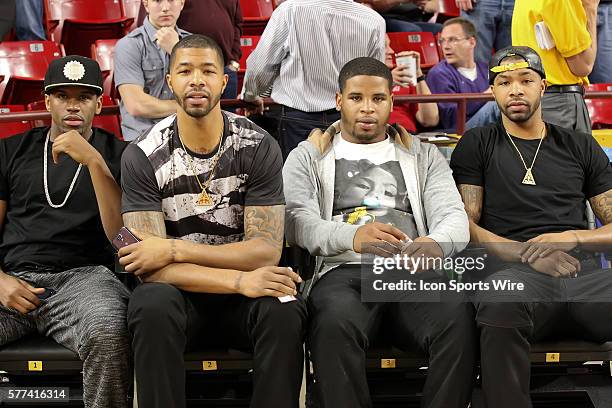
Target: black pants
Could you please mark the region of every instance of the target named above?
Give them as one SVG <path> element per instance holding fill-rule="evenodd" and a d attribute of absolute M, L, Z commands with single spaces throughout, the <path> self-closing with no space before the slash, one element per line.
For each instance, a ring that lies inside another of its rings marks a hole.
<path fill-rule="evenodd" d="M 473 306 L 469 302 L 447 303 L 440 302 L 414 303 L 405 302 L 387 303 L 364 303 L 361 299 L 361 284 L 360 267 L 349 265 L 332 270 L 316 283 L 308 299 L 309 318 L 308 343 L 314 367 L 315 385 L 315 395 L 321 407 L 328 408 L 353 407 L 372 407 L 366 379 L 365 362 L 366 352 L 381 330 L 381 326 L 386 325 L 396 347 L 407 348 L 415 344 L 429 355 L 429 368 L 424 390 L 422 406 L 430 408 L 465 408 L 470 401 L 473 384 L 476 335 Z"/>
<path fill-rule="evenodd" d="M 334 109 L 322 112 L 304 112 L 281 105 L 278 109 L 271 112 L 269 116 L 274 116 L 277 118 L 278 128 L 277 133 L 284 159 L 286 159 L 289 153 L 302 141 L 306 140 L 312 130 L 319 127 L 323 132 L 336 121 L 340 119 L 340 113 Z"/>
<path fill-rule="evenodd" d="M 303 340 L 306 317 L 306 309 L 303 299 L 283 304 L 276 298 L 268 297 L 252 299 L 239 295 L 222 295 L 187 293 L 167 284 L 157 283 L 146 283 L 137 287 L 131 296 L 128 308 L 128 327 L 132 334 L 139 408 L 162 408 L 185 407 L 185 374 L 183 354 L 187 350 L 209 346 L 224 346 L 252 351 L 254 362 L 254 390 L 250 407 L 265 407 L 296 408 L 298 404 L 303 371 Z"/>
<path fill-rule="evenodd" d="M 481 368 L 484 395 L 488 407 L 503 408 L 527 408 L 532 406 L 529 393 L 530 379 L 530 363 L 529 359 L 530 343 L 544 339 L 571 338 L 603 342 L 612 339 L 612 270 L 601 270 L 594 260 L 581 261 L 581 271 L 577 278 L 560 279 L 536 272 L 527 265 L 517 264 L 503 268 L 489 277 L 488 281 L 508 279 L 515 282 L 524 284 L 525 290 L 493 291 L 481 292 L 476 303 L 478 324 L 480 328 Z"/>

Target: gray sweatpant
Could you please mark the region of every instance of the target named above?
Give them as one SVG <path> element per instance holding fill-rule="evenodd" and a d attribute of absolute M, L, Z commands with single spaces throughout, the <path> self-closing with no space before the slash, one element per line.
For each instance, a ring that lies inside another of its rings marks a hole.
<path fill-rule="evenodd" d="M 37 309 L 25 315 L 0 306 L 0 345 L 19 339 L 30 333 L 36 332 L 48 336 L 69 349 L 77 353 L 83 362 L 84 403 L 86 408 L 127 408 L 127 394 L 129 384 L 132 378 L 131 367 L 131 351 L 126 322 L 126 310 L 130 291 L 106 268 L 99 265 L 72 269 L 58 273 L 44 273 L 28 271 L 9 273 L 26 281 L 34 286 L 54 289 L 57 293 L 42 302 Z"/>

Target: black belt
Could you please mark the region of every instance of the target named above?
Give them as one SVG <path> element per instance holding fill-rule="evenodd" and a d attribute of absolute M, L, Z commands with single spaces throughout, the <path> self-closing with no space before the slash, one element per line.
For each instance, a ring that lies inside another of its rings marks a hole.
<path fill-rule="evenodd" d="M 301 111 L 301 110 L 289 107 L 290 106 L 283 105 L 284 110 L 288 112 L 300 112 L 308 114 L 338 114 L 339 112 L 334 108 L 327 110 L 324 111 L 310 112 Z"/>
<path fill-rule="evenodd" d="M 582 95 L 584 95 L 585 91 L 584 87 L 581 85 L 551 85 L 546 88 L 545 92 L 548 93 L 578 93 Z"/>

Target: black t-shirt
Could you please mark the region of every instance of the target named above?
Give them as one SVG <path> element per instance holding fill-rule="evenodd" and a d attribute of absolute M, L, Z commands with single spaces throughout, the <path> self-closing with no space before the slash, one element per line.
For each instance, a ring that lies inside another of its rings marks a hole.
<path fill-rule="evenodd" d="M 92 181 L 87 167 L 83 166 L 77 179 L 72 192 L 65 205 L 60 208 L 53 208 L 48 204 L 45 194 L 43 180 L 43 152 L 49 127 L 34 129 L 25 133 L 0 140 L 0 200 L 7 202 L 7 211 L 1 233 L 0 248 L 0 261 L 4 270 L 12 270 L 24 263 L 36 263 L 64 269 L 87 265 L 113 265 L 113 251 L 104 233 Z M 52 204 L 62 204 L 79 164 L 65 154 L 60 155 L 58 164 L 54 164 L 51 155 L 52 141 L 47 150 L 48 188 Z M 113 134 L 94 127 L 90 142 L 102 155 L 115 179 L 120 181 L 120 158 L 128 143 L 118 140 Z"/>
<path fill-rule="evenodd" d="M 224 130 L 220 147 L 215 149 L 209 154 L 199 154 L 182 148 L 174 115 L 159 122 L 150 131 L 134 141 L 126 150 L 122 162 L 123 212 L 148 211 L 163 212 L 167 232 L 169 236 L 212 245 L 241 241 L 244 237 L 244 207 L 280 205 L 285 204 L 282 181 L 282 157 L 279 146 L 269 134 L 244 117 L 224 112 Z M 206 191 L 213 202 L 212 206 L 199 206 L 195 204 L 202 191 L 194 174 L 194 168 L 201 183 L 205 184 L 212 170 L 214 174 Z M 213 170 L 215 158 L 219 154 L 218 162 Z"/>
<path fill-rule="evenodd" d="M 541 234 L 587 228 L 586 209 L 586 200 L 612 189 L 612 170 L 607 156 L 592 136 L 547 124 L 547 136 L 543 141 L 532 171 L 536 186 L 522 184 L 526 171 L 516 150 L 512 145 L 500 121 L 496 125 L 469 130 L 461 139 L 452 155 L 451 166 L 457 184 L 466 184 L 482 186 L 484 191 L 482 212 L 479 225 L 497 235 L 522 242 Z M 528 166 L 532 163 L 540 139 L 526 140 L 512 137 Z"/>

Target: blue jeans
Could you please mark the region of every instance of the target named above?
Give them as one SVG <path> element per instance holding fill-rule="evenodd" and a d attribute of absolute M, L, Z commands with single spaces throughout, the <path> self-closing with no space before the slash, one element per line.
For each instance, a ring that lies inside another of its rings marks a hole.
<path fill-rule="evenodd" d="M 340 113 L 334 109 L 322 112 L 304 112 L 281 105 L 278 113 L 273 113 L 274 116 L 278 115 L 278 134 L 277 134 L 284 159 L 286 159 L 289 153 L 302 141 L 306 140 L 312 130 L 318 128 L 324 131 L 332 124 L 336 121 L 340 119 Z"/>
<path fill-rule="evenodd" d="M 592 72 L 589 77 L 591 83 L 612 83 L 612 71 L 610 67 L 612 67 L 612 3 L 600 3 L 598 8 L 597 25 L 597 52 L 595 64 Z"/>
<path fill-rule="evenodd" d="M 225 90 L 222 95 L 222 99 L 236 99 L 238 88 L 237 90 L 238 84 L 237 73 L 226 67 L 224 69 L 224 73 L 228 75 L 228 82 Z"/>
<path fill-rule="evenodd" d="M 393 18 L 385 17 L 386 25 L 386 32 L 431 32 L 435 35 L 442 30 L 442 24 L 423 22 L 410 22 Z"/>
<path fill-rule="evenodd" d="M 16 0 L 16 13 L 15 26 L 17 39 L 22 41 L 43 40 L 47 39 L 43 23 L 43 0 Z"/>
<path fill-rule="evenodd" d="M 488 101 L 466 122 L 465 129 L 466 131 L 470 129 L 478 127 L 482 127 L 499 121 L 501 117 L 501 113 L 498 106 L 495 101 Z"/>
<path fill-rule="evenodd" d="M 514 0 L 479 0 L 470 12 L 462 11 L 461 16 L 472 22 L 477 28 L 477 43 L 475 51 L 475 60 L 489 63 L 493 49 L 498 50 L 512 45 L 511 34 L 512 15 L 514 6 Z"/>

